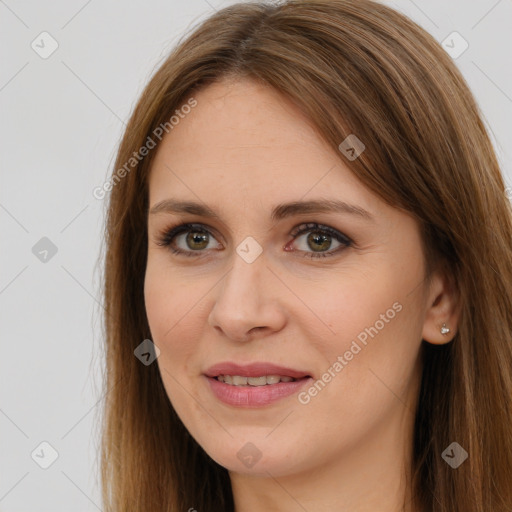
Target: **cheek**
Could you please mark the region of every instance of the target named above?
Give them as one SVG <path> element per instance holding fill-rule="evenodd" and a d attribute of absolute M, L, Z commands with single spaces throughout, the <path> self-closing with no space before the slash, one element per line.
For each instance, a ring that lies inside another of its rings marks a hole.
<path fill-rule="evenodd" d="M 148 266 L 144 284 L 144 292 L 146 312 L 151 332 L 154 338 L 162 338 L 162 334 L 172 326 L 173 314 L 177 305 L 173 299 L 173 294 L 169 292 L 168 285 L 168 281 L 164 276 L 160 275 L 150 266 Z"/>
<path fill-rule="evenodd" d="M 182 373 L 187 370 L 187 362 L 197 351 L 197 344 L 200 339 L 207 318 L 203 314 L 204 307 L 201 298 L 204 294 L 200 293 L 199 287 L 192 286 L 188 279 L 180 278 L 163 265 L 150 259 L 147 267 L 144 286 L 146 312 L 153 342 L 160 348 L 159 364 L 175 374 L 177 372 Z"/>
<path fill-rule="evenodd" d="M 322 366 L 316 369 L 325 376 L 325 380 L 336 382 L 330 388 L 332 393 L 341 388 L 360 389 L 354 396 L 360 395 L 365 387 L 370 391 L 379 382 L 371 370 L 388 382 L 400 388 L 407 383 L 414 366 L 421 341 L 421 328 L 422 322 L 420 294 L 410 292 L 418 280 L 419 270 L 414 264 L 409 268 L 396 268 L 389 264 L 360 273 L 352 273 L 332 282 L 320 292 L 309 296 L 311 309 L 318 311 L 325 329 L 312 314 L 307 331 L 313 335 L 315 323 L 326 335 L 309 336 L 309 341 L 317 353 L 322 355 Z M 330 379 L 332 373 L 339 377 Z"/>
<path fill-rule="evenodd" d="M 150 251 L 145 275 L 144 292 L 146 311 L 153 336 L 161 337 L 164 333 L 174 331 L 180 319 L 184 317 L 191 308 L 188 304 L 192 301 L 192 287 L 171 268 L 160 253 L 155 254 Z"/>
<path fill-rule="evenodd" d="M 190 397 L 198 395 L 194 386 L 197 379 L 197 364 L 196 359 L 199 353 L 200 327 L 207 319 L 202 317 L 201 308 L 202 303 L 197 295 L 198 288 L 191 286 L 188 279 L 174 275 L 165 265 L 158 265 L 149 259 L 144 286 L 146 312 L 153 341 L 161 351 L 156 361 L 168 399 L 181 420 L 193 435 L 198 435 L 197 425 L 202 425 L 198 418 L 203 418 L 204 414 L 199 401 Z M 201 316 L 201 322 L 197 316 Z"/>
<path fill-rule="evenodd" d="M 146 312 L 153 341 L 161 349 L 161 354 L 160 358 L 166 359 L 166 354 L 172 347 L 173 349 L 179 348 L 179 344 L 175 343 L 176 336 L 176 332 L 179 328 L 179 320 L 185 315 L 183 295 L 186 291 L 180 291 L 180 294 L 176 293 L 177 286 L 171 277 L 158 265 L 152 263 L 150 258 L 146 272 L 144 287 L 144 292 Z"/>
<path fill-rule="evenodd" d="M 301 287 L 299 283 L 293 288 L 297 295 L 302 298 L 309 311 L 304 311 L 303 303 L 295 312 L 295 319 L 301 319 L 302 326 L 309 334 L 309 342 L 313 344 L 317 350 L 332 359 L 350 349 L 352 340 L 359 340 L 361 346 L 375 334 L 390 330 L 392 325 L 398 323 L 403 310 L 403 298 L 399 287 L 393 277 L 383 268 L 379 271 L 362 273 L 356 271 L 337 276 L 321 284 L 313 283 Z"/>

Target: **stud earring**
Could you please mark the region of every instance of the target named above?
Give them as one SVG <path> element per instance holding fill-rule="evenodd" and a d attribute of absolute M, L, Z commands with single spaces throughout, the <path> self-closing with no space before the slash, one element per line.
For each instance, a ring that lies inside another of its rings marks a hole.
<path fill-rule="evenodd" d="M 450 330 L 446 325 L 446 323 L 443 323 L 442 327 L 440 328 L 441 334 L 446 335 L 450 332 Z"/>

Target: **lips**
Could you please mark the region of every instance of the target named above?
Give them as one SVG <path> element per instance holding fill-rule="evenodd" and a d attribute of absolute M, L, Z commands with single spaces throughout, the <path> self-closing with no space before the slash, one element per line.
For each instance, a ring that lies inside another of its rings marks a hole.
<path fill-rule="evenodd" d="M 258 377 L 248 377 L 236 375 L 229 375 L 220 375 L 216 377 L 219 382 L 224 382 L 224 383 L 236 386 L 247 386 L 245 385 L 256 386 L 273 385 L 281 382 L 287 382 L 296 381 L 291 377 L 287 376 L 273 375 L 265 375 Z"/>
<path fill-rule="evenodd" d="M 241 365 L 229 362 L 217 364 L 208 369 L 204 374 L 208 377 L 215 378 L 226 375 L 230 376 L 253 377 L 273 376 L 290 377 L 295 380 L 310 376 L 308 372 L 292 369 L 269 363 L 259 362 L 246 365 Z"/>
<path fill-rule="evenodd" d="M 210 390 L 217 399 L 226 404 L 237 407 L 260 407 L 270 405 L 295 393 L 313 380 L 309 373 L 268 363 L 253 363 L 249 365 L 241 365 L 227 362 L 214 365 L 205 372 L 204 377 L 208 382 Z"/>

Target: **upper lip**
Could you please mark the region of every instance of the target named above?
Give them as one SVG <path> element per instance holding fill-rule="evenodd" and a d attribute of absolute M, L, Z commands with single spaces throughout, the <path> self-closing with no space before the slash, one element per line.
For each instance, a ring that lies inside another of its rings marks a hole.
<path fill-rule="evenodd" d="M 271 375 L 288 376 L 297 379 L 310 376 L 308 372 L 293 369 L 265 362 L 256 362 L 245 365 L 238 364 L 231 362 L 222 362 L 210 367 L 205 373 L 206 376 L 211 377 L 216 377 L 220 375 L 242 376 L 249 377 L 255 377 Z"/>

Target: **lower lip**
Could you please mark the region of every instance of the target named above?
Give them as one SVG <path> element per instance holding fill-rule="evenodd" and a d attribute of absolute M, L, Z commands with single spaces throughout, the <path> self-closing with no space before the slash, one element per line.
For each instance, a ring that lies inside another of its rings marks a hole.
<path fill-rule="evenodd" d="M 215 378 L 210 377 L 206 377 L 213 393 L 219 400 L 229 405 L 240 407 L 255 407 L 268 405 L 296 393 L 304 386 L 314 379 L 308 377 L 289 382 L 280 382 L 276 384 L 260 386 L 236 386 L 227 384 L 219 381 Z"/>

